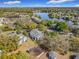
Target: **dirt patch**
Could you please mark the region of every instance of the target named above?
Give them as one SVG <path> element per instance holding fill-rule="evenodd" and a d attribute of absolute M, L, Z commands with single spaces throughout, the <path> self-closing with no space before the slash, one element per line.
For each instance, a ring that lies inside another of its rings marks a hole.
<path fill-rule="evenodd" d="M 32 47 L 34 48 L 29 48 L 31 49 L 27 50 L 28 53 L 34 56 L 36 56 L 40 55 L 43 51 L 40 47 Z"/>

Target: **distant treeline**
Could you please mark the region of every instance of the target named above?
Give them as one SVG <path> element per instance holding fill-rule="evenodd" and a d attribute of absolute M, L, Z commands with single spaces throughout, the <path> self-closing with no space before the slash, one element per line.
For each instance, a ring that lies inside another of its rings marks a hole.
<path fill-rule="evenodd" d="M 40 7 L 36 8 L 29 8 L 35 11 L 36 9 L 36 11 L 45 12 L 64 12 L 71 11 L 69 12 L 79 11 L 79 8 L 77 7 Z"/>
<path fill-rule="evenodd" d="M 60 12 L 58 11 L 62 12 L 71 11 L 69 12 L 79 11 L 79 8 L 77 7 L 39 7 L 33 8 L 34 7 L 30 8 L 0 8 L 0 12 L 20 12 L 24 13 L 22 12 L 26 13 L 24 12 L 28 13 L 32 13 L 33 11 L 42 12 Z"/>
<path fill-rule="evenodd" d="M 32 13 L 32 10 L 27 8 L 0 8 L 0 12 L 17 12 L 28 13 Z"/>

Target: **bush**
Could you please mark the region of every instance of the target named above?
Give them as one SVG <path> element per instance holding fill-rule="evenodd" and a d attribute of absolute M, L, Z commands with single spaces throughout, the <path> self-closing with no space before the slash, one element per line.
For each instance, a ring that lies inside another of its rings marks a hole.
<path fill-rule="evenodd" d="M 12 36 L 8 36 L 7 34 L 3 34 L 1 35 L 0 36 L 0 49 L 5 50 L 3 51 L 10 52 L 16 50 L 18 47 L 18 37 L 16 35 Z"/>
<path fill-rule="evenodd" d="M 79 52 L 79 39 L 75 38 L 74 40 L 73 38 L 70 42 L 70 51 L 77 52 Z"/>

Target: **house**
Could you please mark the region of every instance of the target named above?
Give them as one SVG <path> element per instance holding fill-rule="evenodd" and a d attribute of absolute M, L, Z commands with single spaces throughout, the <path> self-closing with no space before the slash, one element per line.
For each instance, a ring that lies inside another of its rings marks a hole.
<path fill-rule="evenodd" d="M 72 54 L 74 55 L 70 55 L 70 59 L 79 59 L 79 54 Z"/>
<path fill-rule="evenodd" d="M 15 32 L 9 32 L 8 34 L 9 36 L 13 36 L 17 35 L 19 39 L 19 41 L 18 45 L 20 45 L 26 42 L 28 38 L 22 34 L 18 34 Z"/>
<path fill-rule="evenodd" d="M 76 55 L 75 59 L 79 59 L 79 55 Z"/>
<path fill-rule="evenodd" d="M 12 36 L 16 35 L 18 34 L 14 31 L 10 32 L 7 32 L 7 35 Z"/>
<path fill-rule="evenodd" d="M 42 20 L 36 17 L 32 16 L 32 21 L 34 21 L 36 23 L 40 23 Z"/>
<path fill-rule="evenodd" d="M 43 39 L 44 35 L 44 33 L 43 33 L 37 29 L 34 29 L 30 31 L 30 37 L 36 40 L 38 40 Z"/>
<path fill-rule="evenodd" d="M 0 18 L 0 26 L 2 26 L 4 21 L 4 18 Z"/>
<path fill-rule="evenodd" d="M 28 15 L 25 13 L 26 14 L 23 13 L 22 15 L 22 13 L 18 16 L 21 18 L 26 18 L 28 16 L 29 17 L 29 15 Z"/>
<path fill-rule="evenodd" d="M 19 36 L 19 45 L 20 45 L 26 42 L 28 38 L 22 34 L 17 35 Z"/>
<path fill-rule="evenodd" d="M 2 54 L 2 50 L 0 50 L 0 56 Z"/>
<path fill-rule="evenodd" d="M 9 19 L 2 17 L 0 19 L 0 26 L 5 25 L 3 24 L 8 24 L 10 22 Z"/>
<path fill-rule="evenodd" d="M 69 28 L 72 28 L 73 26 L 73 22 L 71 21 L 67 21 L 67 24 Z"/>
<path fill-rule="evenodd" d="M 56 52 L 52 51 L 51 50 L 48 54 L 48 59 L 56 59 Z"/>
<path fill-rule="evenodd" d="M 54 21 L 58 21 L 58 19 L 57 18 L 53 18 Z"/>
<path fill-rule="evenodd" d="M 73 29 L 79 29 L 79 25 L 73 25 Z"/>
<path fill-rule="evenodd" d="M 11 12 L 6 12 L 4 17 L 7 18 L 19 18 L 19 13 Z"/>

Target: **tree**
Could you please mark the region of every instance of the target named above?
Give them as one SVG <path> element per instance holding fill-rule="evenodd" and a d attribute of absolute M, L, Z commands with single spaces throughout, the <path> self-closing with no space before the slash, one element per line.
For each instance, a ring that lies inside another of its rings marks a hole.
<path fill-rule="evenodd" d="M 47 21 L 43 21 L 39 24 L 41 24 L 48 27 L 48 28 L 52 28 L 52 25 L 55 24 L 55 21 L 51 20 L 45 20 Z"/>
<path fill-rule="evenodd" d="M 45 31 L 46 30 L 46 26 L 45 26 L 41 24 L 40 24 L 36 26 L 38 27 L 37 28 L 41 31 Z"/>
<path fill-rule="evenodd" d="M 45 50 L 49 51 L 50 50 L 54 50 L 54 51 L 58 50 L 58 51 L 63 53 L 68 51 L 70 46 L 69 41 L 61 39 L 62 38 L 58 38 L 54 37 L 52 38 L 45 36 L 47 37 L 43 38 L 45 39 L 39 42 L 40 47 L 44 49 Z"/>
<path fill-rule="evenodd" d="M 43 22 L 42 20 L 40 24 L 44 25 L 45 27 L 47 25 L 47 21 L 43 20 Z"/>
<path fill-rule="evenodd" d="M 73 20 L 74 25 L 78 25 L 78 21 L 77 20 Z"/>
<path fill-rule="evenodd" d="M 48 14 L 49 18 L 53 18 L 53 16 L 54 18 L 53 13 L 50 13 Z"/>
<path fill-rule="evenodd" d="M 44 35 L 51 37 L 57 36 L 58 33 L 54 31 L 49 31 L 44 33 L 46 34 Z"/>
<path fill-rule="evenodd" d="M 68 31 L 68 27 L 66 22 L 58 22 L 55 28 L 57 31 L 61 31 L 66 32 Z"/>
<path fill-rule="evenodd" d="M 16 58 L 17 54 L 12 54 L 8 56 L 8 59 L 18 59 Z"/>
<path fill-rule="evenodd" d="M 8 59 L 8 55 L 5 53 L 4 52 L 1 56 L 1 59 Z"/>
<path fill-rule="evenodd" d="M 70 19 L 69 17 L 64 17 L 63 19 L 67 21 L 71 20 Z"/>
<path fill-rule="evenodd" d="M 35 29 L 36 28 L 36 24 L 35 23 L 31 23 L 27 25 L 27 29 L 30 30 Z"/>
<path fill-rule="evenodd" d="M 0 49 L 6 51 L 6 52 L 10 52 L 16 50 L 18 47 L 18 36 L 14 35 L 15 36 L 9 36 L 6 34 L 1 34 L 0 37 Z"/>
<path fill-rule="evenodd" d="M 77 52 L 79 52 L 79 39 L 77 38 L 70 40 L 70 51 Z"/>
<path fill-rule="evenodd" d="M 21 19 L 17 20 L 14 24 L 16 26 L 15 29 L 18 33 L 22 31 L 23 30 L 29 31 L 36 28 L 37 24 L 33 22 L 31 22 L 30 17 L 28 17 Z"/>
<path fill-rule="evenodd" d="M 47 23 L 47 27 L 51 28 L 54 23 L 54 21 L 50 20 L 48 20 Z"/>
<path fill-rule="evenodd" d="M 11 27 L 6 24 L 4 24 L 6 25 L 1 28 L 3 31 L 9 31 L 13 30 Z"/>
<path fill-rule="evenodd" d="M 72 31 L 75 36 L 79 37 L 79 29 L 73 29 Z"/>
<path fill-rule="evenodd" d="M 19 53 L 14 53 L 9 55 L 6 53 L 1 54 L 1 59 L 30 59 L 31 57 L 25 53 L 21 52 L 17 52 Z"/>
<path fill-rule="evenodd" d="M 25 53 L 19 52 L 16 57 L 18 59 L 30 59 L 31 57 Z"/>
<path fill-rule="evenodd" d="M 8 55 L 6 53 L 2 53 L 4 54 L 1 54 L 1 59 L 8 59 Z"/>

